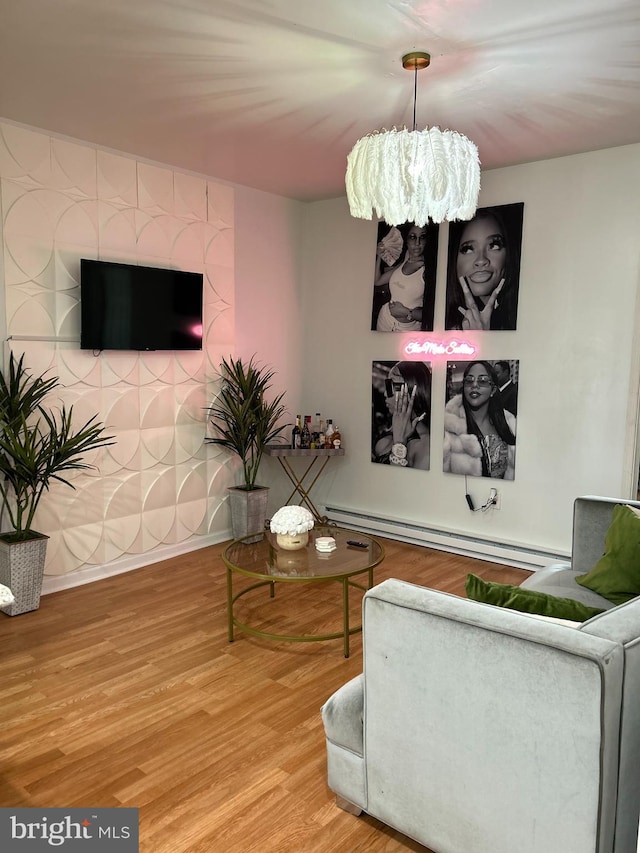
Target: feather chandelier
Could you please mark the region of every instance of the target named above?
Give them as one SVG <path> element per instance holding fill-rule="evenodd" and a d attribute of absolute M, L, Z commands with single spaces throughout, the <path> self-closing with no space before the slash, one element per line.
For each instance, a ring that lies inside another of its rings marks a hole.
<path fill-rule="evenodd" d="M 402 57 L 403 68 L 414 70 L 414 119 L 412 132 L 406 128 L 375 131 L 359 139 L 347 158 L 346 189 L 351 215 L 357 218 L 372 219 L 373 213 L 392 226 L 411 221 L 419 226 L 426 225 L 430 218 L 434 222 L 471 219 L 476 211 L 480 186 L 480 165 L 477 147 L 463 134 L 434 127 L 416 131 L 417 71 L 430 65 L 430 54 L 422 52 L 413 52 Z"/>

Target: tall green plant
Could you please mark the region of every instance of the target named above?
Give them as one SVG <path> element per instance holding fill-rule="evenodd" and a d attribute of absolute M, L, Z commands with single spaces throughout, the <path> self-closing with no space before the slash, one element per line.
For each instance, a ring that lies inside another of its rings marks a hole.
<path fill-rule="evenodd" d="M 24 366 L 24 354 L 17 362 L 12 352 L 7 375 L 0 372 L 0 493 L 14 533 L 4 534 L 4 538 L 17 542 L 34 537 L 32 526 L 36 510 L 45 491 L 49 490 L 51 481 L 55 480 L 75 488 L 62 474 L 70 471 L 96 467 L 83 461 L 83 455 L 90 451 L 113 444 L 113 436 L 104 436 L 104 427 L 93 417 L 77 430 L 72 427 L 73 405 L 68 408 L 63 404 L 58 414 L 43 408 L 44 398 L 59 385 L 58 377 L 33 376 Z"/>
<path fill-rule="evenodd" d="M 283 392 L 271 402 L 266 401 L 265 394 L 270 389 L 274 371 L 257 365 L 254 355 L 246 365 L 240 359 L 223 359 L 220 375 L 222 381 L 219 395 L 209 409 L 209 420 L 217 436 L 207 439 L 212 443 L 222 445 L 240 457 L 243 466 L 244 488 L 251 491 L 256 488 L 255 482 L 265 446 L 275 440 L 290 424 L 277 425 L 286 414 L 286 409 L 282 404 Z"/>

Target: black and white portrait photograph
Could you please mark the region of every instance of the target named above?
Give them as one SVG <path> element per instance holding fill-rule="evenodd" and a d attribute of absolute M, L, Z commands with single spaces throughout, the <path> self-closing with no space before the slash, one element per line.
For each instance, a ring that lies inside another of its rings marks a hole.
<path fill-rule="evenodd" d="M 473 219 L 466 222 L 452 222 L 449 227 L 445 329 L 450 330 L 516 330 L 517 321 L 524 203 L 516 203 L 478 209 Z"/>
<path fill-rule="evenodd" d="M 372 365 L 372 462 L 394 466 L 430 470 L 431 393 L 431 363 L 419 361 L 374 361 Z"/>
<path fill-rule="evenodd" d="M 374 279 L 371 329 L 384 332 L 405 331 L 433 331 L 437 258 L 439 226 L 431 223 L 426 226 L 418 226 L 410 222 L 397 226 L 392 226 L 380 221 L 378 228 Z"/>
<path fill-rule="evenodd" d="M 515 478 L 516 427 L 519 360 L 501 360 L 493 361 L 476 360 L 447 362 L 446 397 L 444 420 L 443 472 L 472 476 L 511 480 Z"/>

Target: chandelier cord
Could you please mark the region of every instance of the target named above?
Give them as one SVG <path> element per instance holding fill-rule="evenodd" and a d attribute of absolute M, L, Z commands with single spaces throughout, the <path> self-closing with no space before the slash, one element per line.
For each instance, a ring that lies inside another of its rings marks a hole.
<path fill-rule="evenodd" d="M 416 129 L 416 113 L 417 91 L 418 65 L 417 60 L 414 64 L 414 95 L 413 118 L 413 131 L 417 130 Z"/>

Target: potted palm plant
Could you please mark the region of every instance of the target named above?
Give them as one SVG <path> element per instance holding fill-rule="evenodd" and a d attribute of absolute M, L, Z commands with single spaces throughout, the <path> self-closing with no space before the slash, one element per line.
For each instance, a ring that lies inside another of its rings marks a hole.
<path fill-rule="evenodd" d="M 12 352 L 7 373 L 0 372 L 0 498 L 11 529 L 0 533 L 0 582 L 10 588 L 15 598 L 14 604 L 0 608 L 10 616 L 37 609 L 39 605 L 48 537 L 32 528 L 36 511 L 42 497 L 54 480 L 75 488 L 65 477 L 67 472 L 95 467 L 82 460 L 85 453 L 114 443 L 111 436 L 104 436 L 104 427 L 93 417 L 77 430 L 73 426 L 73 405 L 67 409 L 64 403 L 58 413 L 44 407 L 45 398 L 59 386 L 59 377 L 42 375 L 34 377 L 24 365 L 24 354 L 17 361 Z"/>
<path fill-rule="evenodd" d="M 223 359 L 220 373 L 221 385 L 219 394 L 209 409 L 208 416 L 214 435 L 208 441 L 226 448 L 239 457 L 241 461 L 244 484 L 230 487 L 230 501 L 232 532 L 236 539 L 264 529 L 269 488 L 255 484 L 265 447 L 279 437 L 289 424 L 279 424 L 287 411 L 282 404 L 283 392 L 270 402 L 266 398 L 266 393 L 270 389 L 274 371 L 257 365 L 253 356 L 246 365 L 241 358 Z"/>

